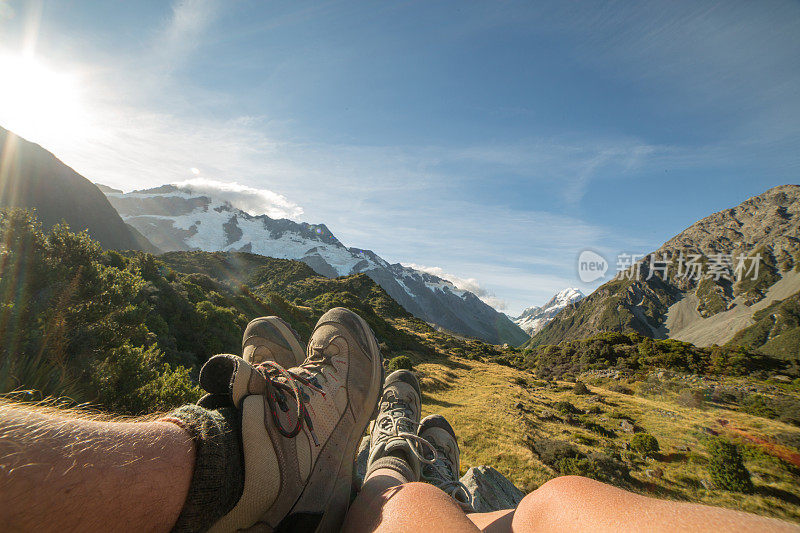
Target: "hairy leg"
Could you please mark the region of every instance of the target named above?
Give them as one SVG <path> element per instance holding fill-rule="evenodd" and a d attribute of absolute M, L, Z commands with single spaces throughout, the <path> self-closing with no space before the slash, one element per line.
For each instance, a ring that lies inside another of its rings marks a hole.
<path fill-rule="evenodd" d="M 194 446 L 189 435 L 177 425 L 167 422 L 121 422 L 92 420 L 53 409 L 44 410 L 3 402 L 0 406 L 0 502 L 0 523 L 10 531 L 89 531 L 104 530 L 127 531 L 169 531 L 179 515 L 187 495 L 194 467 Z"/>
<path fill-rule="evenodd" d="M 639 495 L 589 479 L 575 476 L 564 476 L 549 481 L 524 498 L 513 515 L 512 532 L 563 531 L 665 531 L 676 532 L 683 531 L 715 533 L 721 531 L 731 532 L 744 531 L 800 531 L 797 526 L 781 521 L 737 511 L 697 504 L 660 500 Z"/>

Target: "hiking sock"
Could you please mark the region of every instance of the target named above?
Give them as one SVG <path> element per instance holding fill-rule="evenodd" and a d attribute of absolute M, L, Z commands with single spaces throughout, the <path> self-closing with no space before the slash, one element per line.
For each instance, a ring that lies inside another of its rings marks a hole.
<path fill-rule="evenodd" d="M 212 411 L 196 405 L 186 405 L 167 414 L 162 420 L 174 423 L 182 428 L 191 436 L 195 446 L 195 462 L 194 471 L 185 503 L 172 532 L 205 531 L 234 507 L 241 497 L 244 487 L 244 456 L 242 450 L 240 413 L 235 409 L 229 406 Z"/>
<path fill-rule="evenodd" d="M 368 480 L 374 472 L 380 469 L 389 469 L 401 475 L 404 483 L 419 481 L 418 476 L 416 476 L 405 455 L 401 453 L 395 453 L 381 457 L 373 461 L 365 475 L 364 482 Z"/>

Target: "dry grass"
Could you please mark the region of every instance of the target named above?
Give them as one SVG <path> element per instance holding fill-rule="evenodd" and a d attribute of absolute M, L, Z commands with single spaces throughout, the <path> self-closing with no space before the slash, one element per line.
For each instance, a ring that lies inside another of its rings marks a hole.
<path fill-rule="evenodd" d="M 630 467 L 636 491 L 659 497 L 717 505 L 800 522 L 800 468 L 774 457 L 793 450 L 782 446 L 768 445 L 778 433 L 800 433 L 797 428 L 778 422 L 711 405 L 701 409 L 682 407 L 675 403 L 674 394 L 657 397 L 642 397 L 612 392 L 605 388 L 590 386 L 593 395 L 574 395 L 569 383 L 543 387 L 531 374 L 503 366 L 452 357 L 444 357 L 437 362 L 419 362 L 415 367 L 422 381 L 424 415 L 438 413 L 446 417 L 456 430 L 462 451 L 462 473 L 470 467 L 485 464 L 492 465 L 523 489 L 529 491 L 558 474 L 541 462 L 526 444 L 528 438 L 548 438 L 569 441 L 584 452 L 599 451 L 618 453 Z M 705 488 L 704 481 L 708 484 L 703 441 L 712 432 L 751 444 L 745 463 L 753 476 L 755 494 L 746 495 Z M 598 408 L 602 411 L 592 416 L 596 423 L 615 432 L 617 436 L 609 438 L 557 420 L 542 421 L 539 416 L 559 400 L 567 400 L 580 409 Z M 611 413 L 621 413 L 633 419 L 637 428 L 654 435 L 660 443 L 661 455 L 655 459 L 641 457 L 625 449 L 632 436 L 620 428 L 620 419 L 610 417 Z M 660 479 L 648 476 L 645 471 L 659 469 L 664 473 Z M 588 444 L 579 444 L 580 435 Z M 687 446 L 689 451 L 676 450 Z"/>

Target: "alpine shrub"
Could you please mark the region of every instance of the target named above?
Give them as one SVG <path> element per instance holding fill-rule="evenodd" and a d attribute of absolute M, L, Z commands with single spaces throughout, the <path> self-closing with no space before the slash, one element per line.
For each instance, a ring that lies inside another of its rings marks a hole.
<path fill-rule="evenodd" d="M 722 438 L 717 437 L 708 440 L 706 445 L 709 456 L 708 469 L 711 480 L 715 486 L 721 489 L 737 492 L 750 493 L 754 490 L 749 472 L 744 465 L 742 456 L 736 445 Z"/>
<path fill-rule="evenodd" d="M 631 450 L 645 456 L 651 456 L 659 451 L 660 448 L 657 439 L 652 435 L 645 433 L 639 433 L 634 435 L 631 441 Z"/>
<path fill-rule="evenodd" d="M 409 357 L 400 355 L 389 360 L 387 367 L 389 371 L 401 370 L 402 369 L 408 370 L 412 370 L 413 366 L 411 361 Z"/>

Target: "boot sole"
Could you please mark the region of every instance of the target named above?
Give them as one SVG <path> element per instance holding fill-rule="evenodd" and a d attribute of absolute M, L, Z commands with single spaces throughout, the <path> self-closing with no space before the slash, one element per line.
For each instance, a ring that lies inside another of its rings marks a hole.
<path fill-rule="evenodd" d="M 356 315 L 369 342 L 372 354 L 376 356 L 372 358 L 372 380 L 369 390 L 369 397 L 376 398 L 376 405 L 372 411 L 366 411 L 356 422 L 353 429 L 354 433 L 349 440 L 341 459 L 337 471 L 330 474 L 336 475 L 336 481 L 330 492 L 330 496 L 321 510 L 312 517 L 307 515 L 301 516 L 290 511 L 285 519 L 277 526 L 276 531 L 313 531 L 317 533 L 332 533 L 340 531 L 345 516 L 349 505 L 352 486 L 353 472 L 353 465 L 361 438 L 365 432 L 370 421 L 375 417 L 378 407 L 378 401 L 385 377 L 382 362 L 382 356 L 375 336 L 370 327 L 362 317 Z M 301 494 L 293 508 L 299 508 L 304 501 L 305 494 Z"/>

